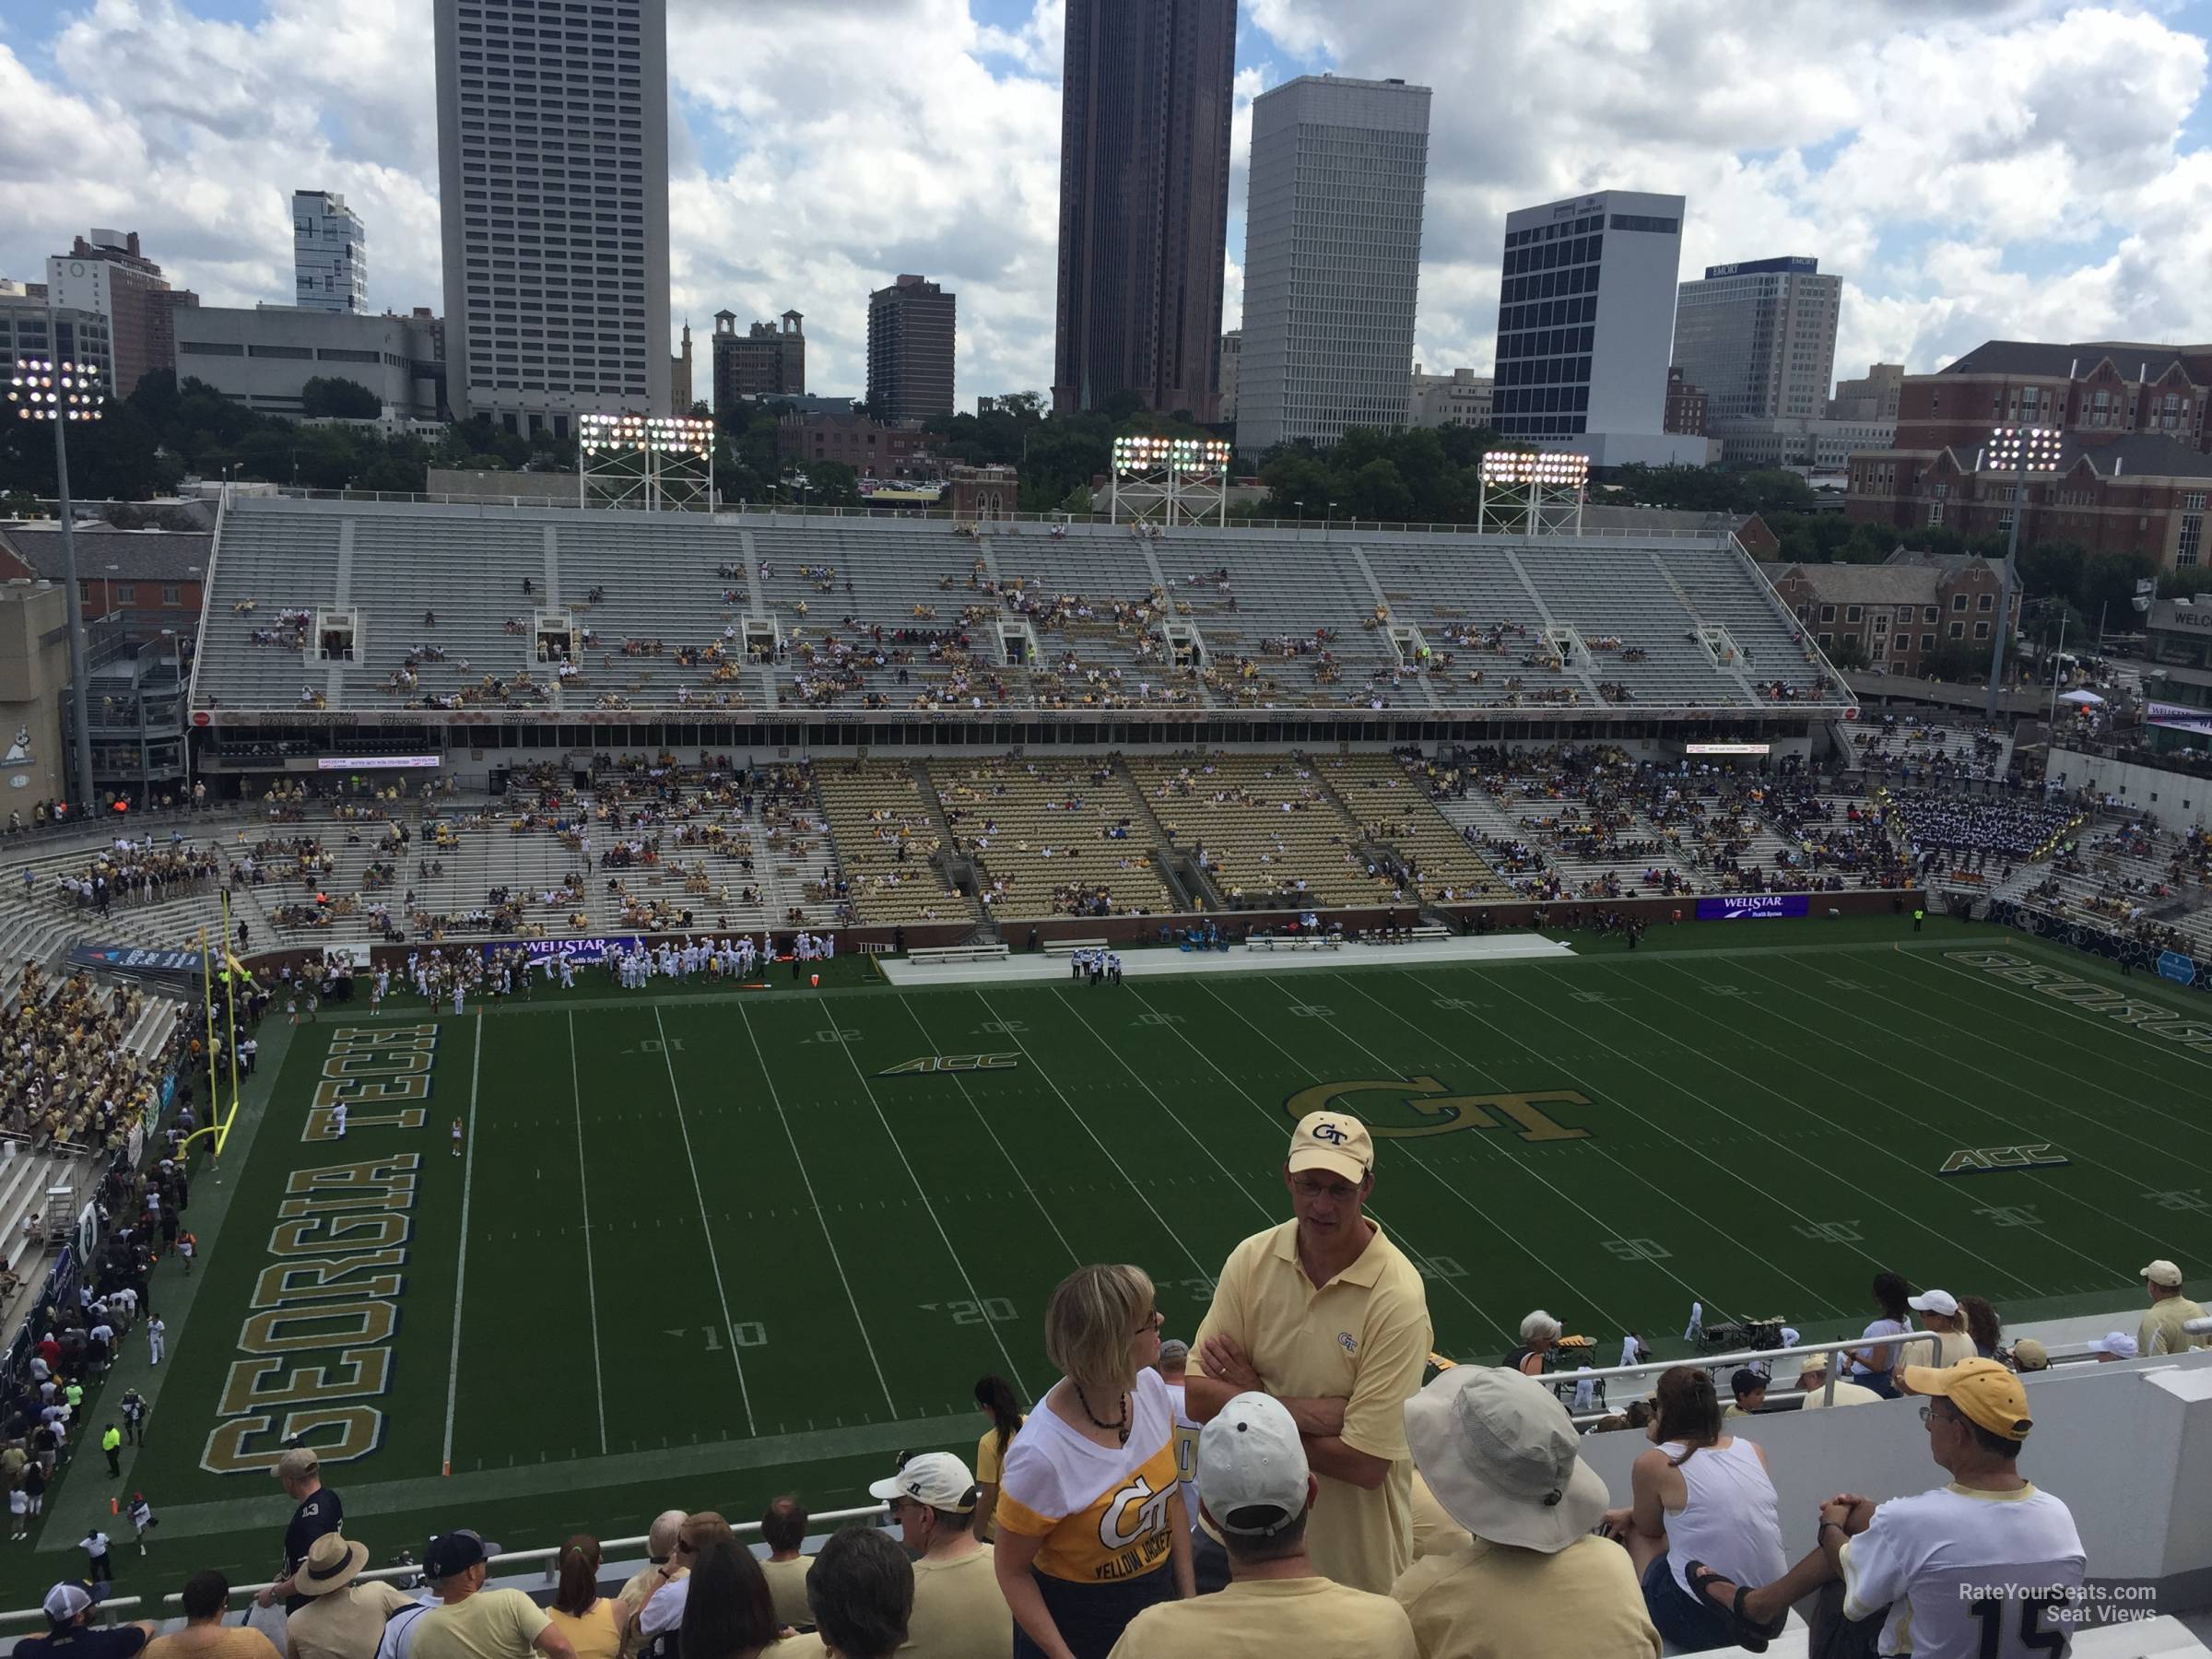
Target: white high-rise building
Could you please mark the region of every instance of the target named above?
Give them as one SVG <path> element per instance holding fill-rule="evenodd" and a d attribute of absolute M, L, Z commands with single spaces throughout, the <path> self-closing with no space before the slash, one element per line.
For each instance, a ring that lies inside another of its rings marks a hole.
<path fill-rule="evenodd" d="M 1332 446 L 1349 427 L 1401 427 L 1407 416 L 1423 218 L 1430 90 L 1403 81 L 1300 76 L 1261 95 L 1253 103 L 1241 352 L 1237 394 L 1237 448 L 1253 455 L 1295 439 Z"/>
<path fill-rule="evenodd" d="M 448 394 L 457 419 L 485 414 L 510 430 L 572 435 L 575 415 L 590 412 L 671 413 L 668 282 L 666 0 L 597 0 L 583 12 L 521 0 L 434 0 Z"/>
<path fill-rule="evenodd" d="M 295 304 L 303 309 L 354 313 L 366 313 L 366 232 L 362 219 L 347 206 L 344 196 L 322 191 L 296 191 L 291 198 L 295 237 Z"/>
<path fill-rule="evenodd" d="M 1703 279 L 1680 283 L 1676 318 L 1674 363 L 1708 395 L 1709 429 L 1718 432 L 1733 420 L 1814 420 L 1824 416 L 1830 387 L 1842 286 L 1841 276 L 1818 275 L 1817 258 L 1790 256 L 1706 267 Z"/>
<path fill-rule="evenodd" d="M 1685 199 L 1678 195 L 1607 191 L 1512 212 L 1507 218 L 1496 353 L 1493 425 L 1501 434 L 1589 455 L 1594 465 L 1704 465 L 1710 454 L 1705 440 L 1666 433 L 1665 424 Z"/>

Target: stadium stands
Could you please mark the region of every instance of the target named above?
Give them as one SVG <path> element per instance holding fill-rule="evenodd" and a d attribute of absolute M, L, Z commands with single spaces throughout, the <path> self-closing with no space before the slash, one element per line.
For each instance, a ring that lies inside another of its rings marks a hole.
<path fill-rule="evenodd" d="M 1221 755 L 1209 759 L 1132 758 L 1129 768 L 1170 839 L 1201 865 L 1224 905 L 1233 910 L 1259 903 L 1324 907 L 1393 902 L 1394 889 L 1388 875 L 1371 873 L 1368 839 L 1304 757 Z"/>
<path fill-rule="evenodd" d="M 938 759 L 930 765 L 959 850 L 978 859 L 991 912 L 1000 918 L 1160 912 L 1182 908 L 1160 870 L 1161 853 L 1152 842 L 1151 818 L 1124 772 L 1109 759 L 1062 759 L 1042 763 L 1016 761 L 974 763 Z"/>
<path fill-rule="evenodd" d="M 865 518 L 789 519 L 244 499 L 229 505 L 217 551 L 196 705 L 227 712 L 419 708 L 440 716 L 479 709 L 853 708 L 900 711 L 1206 705 L 1228 710 L 1549 708 L 1770 711 L 1788 702 L 1839 709 L 1851 700 L 1733 540 L 1584 537 L 1544 542 L 1401 533 L 1326 535 L 1192 528 L 1141 542 L 1121 528 L 1080 525 L 1065 535 L 959 534 L 937 523 Z"/>
<path fill-rule="evenodd" d="M 916 771 L 900 763 L 832 762 L 815 769 L 815 780 L 842 873 L 841 893 L 856 923 L 894 924 L 975 919 L 974 900 L 953 887 L 942 865 L 949 845 L 947 828 Z"/>

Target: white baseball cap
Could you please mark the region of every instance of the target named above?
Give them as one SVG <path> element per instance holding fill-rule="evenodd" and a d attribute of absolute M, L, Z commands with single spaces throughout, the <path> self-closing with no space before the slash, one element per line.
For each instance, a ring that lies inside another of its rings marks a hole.
<path fill-rule="evenodd" d="M 2136 1338 L 2124 1331 L 2115 1330 L 2088 1344 L 2088 1351 L 2124 1359 L 2136 1358 L 2140 1355 Z"/>
<path fill-rule="evenodd" d="M 66 1624 L 94 1605 L 93 1597 L 78 1583 L 62 1583 L 54 1585 L 43 1599 L 42 1607 L 51 1621 L 55 1624 Z"/>
<path fill-rule="evenodd" d="M 1915 1311 L 1934 1313 L 1946 1317 L 1956 1317 L 1959 1312 L 1959 1302 L 1951 1294 L 1942 1289 L 1930 1289 L 1922 1295 L 1908 1298 L 1908 1306 Z"/>
<path fill-rule="evenodd" d="M 1309 1465 L 1297 1426 L 1287 1408 L 1271 1395 L 1254 1390 L 1233 1396 L 1204 1428 L 1199 1440 L 1197 1485 L 1204 1508 L 1221 1532 L 1247 1537 L 1271 1537 L 1297 1520 L 1307 1508 L 1310 1481 Z M 1240 1524 L 1232 1518 L 1257 1511 L 1273 1512 L 1273 1519 Z"/>
<path fill-rule="evenodd" d="M 2163 1288 L 2179 1288 L 2183 1283 L 2183 1276 L 2177 1265 L 2172 1261 L 2161 1258 L 2151 1262 L 2138 1275 L 2150 1284 Z"/>
<path fill-rule="evenodd" d="M 870 1496 L 884 1501 L 905 1497 L 935 1510 L 960 1512 L 972 1512 L 977 1500 L 976 1486 L 971 1470 L 957 1455 L 947 1453 L 924 1453 L 910 1459 L 897 1474 L 869 1486 Z"/>

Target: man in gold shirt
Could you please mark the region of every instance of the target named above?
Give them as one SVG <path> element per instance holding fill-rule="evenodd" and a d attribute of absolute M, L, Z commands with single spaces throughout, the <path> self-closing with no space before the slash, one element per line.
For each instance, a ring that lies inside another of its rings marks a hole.
<path fill-rule="evenodd" d="M 1359 1655 L 1360 1659 L 1418 1659 L 1406 1613 L 1388 1597 L 1348 1587 L 1319 1574 L 1306 1549 L 1316 1490 L 1300 1429 L 1281 1402 L 1256 1391 L 1228 1400 L 1200 1434 L 1198 1485 L 1206 1523 L 1225 1539 L 1232 1582 L 1220 1593 L 1159 1603 L 1140 1612 L 1123 1632 L 1109 1659 L 1298 1659 Z"/>
<path fill-rule="evenodd" d="M 1198 1366 L 1186 1376 L 1185 1407 L 1193 1421 L 1207 1424 L 1233 1396 L 1253 1390 L 1275 1395 L 1296 1421 L 1319 1491 L 1306 1544 L 1315 1572 L 1357 1589 L 1385 1594 L 1412 1558 L 1411 1465 L 1401 1408 L 1418 1389 L 1432 1337 L 1424 1285 L 1414 1265 L 1361 1212 L 1373 1188 L 1373 1142 L 1364 1124 L 1344 1113 L 1325 1111 L 1307 1114 L 1294 1131 L 1283 1172 L 1296 1218 L 1242 1241 L 1228 1259 L 1197 1338 Z"/>
<path fill-rule="evenodd" d="M 1594 1532 L 1609 1502 L 1605 1482 L 1581 1459 L 1579 1436 L 1562 1404 L 1535 1379 L 1500 1368 L 1462 1366 L 1441 1374 L 1405 1406 L 1406 1432 L 1417 1465 L 1444 1510 L 1474 1536 L 1459 1547 L 1427 1556 L 1407 1569 L 1392 1594 L 1407 1613 L 1423 1659 L 1657 1659 L 1663 1648 L 1626 1549 Z"/>
<path fill-rule="evenodd" d="M 2141 1356 L 2186 1352 L 2198 1347 L 2212 1347 L 2212 1337 L 2191 1335 L 2183 1327 L 2186 1322 L 2206 1317 L 2203 1307 L 2183 1294 L 2183 1276 L 2175 1263 L 2161 1258 L 2149 1264 L 2141 1273 L 2150 1296 L 2151 1309 L 2140 1324 L 2136 1343 Z"/>
<path fill-rule="evenodd" d="M 871 1485 L 869 1495 L 888 1502 L 905 1547 L 914 1554 L 912 1602 L 901 1659 L 1011 1659 L 1015 1626 L 995 1575 L 993 1547 L 972 1535 L 979 1489 L 966 1465 L 953 1453 L 926 1453 L 909 1458 L 895 1475 Z"/>

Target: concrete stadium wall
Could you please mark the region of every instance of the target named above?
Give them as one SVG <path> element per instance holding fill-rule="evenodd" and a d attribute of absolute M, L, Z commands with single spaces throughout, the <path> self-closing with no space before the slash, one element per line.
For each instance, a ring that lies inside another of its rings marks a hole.
<path fill-rule="evenodd" d="M 2166 830 L 2183 831 L 2205 827 L 2212 811 L 2212 780 L 2060 747 L 2050 751 L 2045 775 L 2072 788 L 2087 787 L 2114 798 L 2128 810 L 2150 815 Z"/>
<path fill-rule="evenodd" d="M 2034 1428 L 2019 1465 L 2024 1476 L 2068 1502 L 2087 1547 L 2090 1577 L 2158 1580 L 2161 1592 L 2156 1612 L 2176 1613 L 2212 1604 L 2212 1507 L 2202 1500 L 2212 1477 L 2212 1349 L 2191 1355 L 2104 1365 L 2068 1366 L 2026 1380 Z M 1728 1429 L 1761 1444 L 1778 1493 L 1785 1556 L 1794 1561 L 1814 1547 L 1818 1504 L 1843 1489 L 1877 1499 L 1922 1491 L 1948 1478 L 1930 1460 L 1915 1402 L 1908 1399 L 1843 1409 L 1730 1419 Z M 1651 1445 L 1642 1434 L 1622 1431 L 1585 1436 L 1583 1457 L 1607 1483 L 1616 1503 L 1627 1503 L 1632 1461 Z"/>

